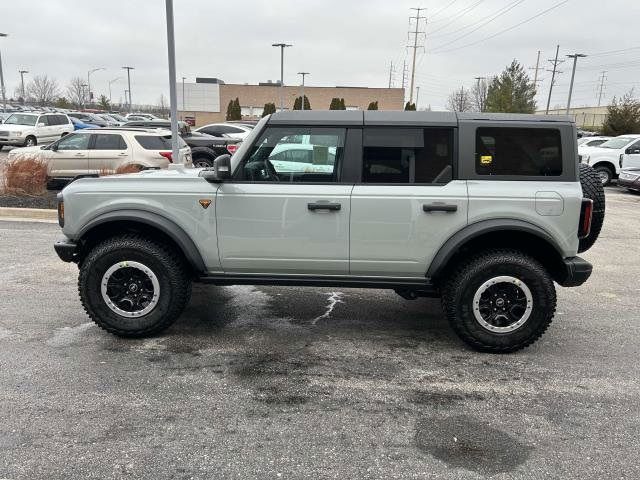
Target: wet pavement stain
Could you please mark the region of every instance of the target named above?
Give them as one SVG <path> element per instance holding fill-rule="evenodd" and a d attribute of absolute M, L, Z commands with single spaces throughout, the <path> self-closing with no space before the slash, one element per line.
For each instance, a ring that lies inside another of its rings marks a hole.
<path fill-rule="evenodd" d="M 462 468 L 486 475 L 492 475 L 511 472 L 526 461 L 533 449 L 523 444 L 506 433 L 467 416 L 456 416 L 454 417 L 430 417 L 417 420 L 415 431 L 415 443 L 418 449 L 446 463 L 451 467 Z"/>
<path fill-rule="evenodd" d="M 409 396 L 408 401 L 417 405 L 440 406 L 451 406 L 455 404 L 469 400 L 479 401 L 485 399 L 485 397 L 479 394 L 473 393 L 439 392 L 435 391 L 415 390 Z"/>

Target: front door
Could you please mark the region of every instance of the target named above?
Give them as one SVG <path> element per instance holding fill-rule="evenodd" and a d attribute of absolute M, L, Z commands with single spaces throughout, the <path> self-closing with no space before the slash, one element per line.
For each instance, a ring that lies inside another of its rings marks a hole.
<path fill-rule="evenodd" d="M 56 149 L 50 148 L 46 150 L 45 156 L 48 162 L 49 174 L 52 177 L 74 177 L 88 172 L 88 152 L 90 135 L 83 133 L 71 133 L 59 140 L 55 145 Z"/>
<path fill-rule="evenodd" d="M 340 184 L 340 172 L 344 154 L 345 128 L 267 127 L 253 148 L 237 167 L 232 180 L 221 185 L 216 195 L 219 251 L 222 266 L 225 273 L 344 275 L 348 273 L 349 257 L 349 233 L 350 195 L 353 184 Z"/>
<path fill-rule="evenodd" d="M 353 188 L 351 206 L 351 252 L 350 271 L 352 275 L 395 277 L 424 277 L 433 257 L 448 238 L 466 225 L 468 200 L 466 182 L 453 180 L 453 128 L 366 127 L 363 134 L 362 182 Z"/>

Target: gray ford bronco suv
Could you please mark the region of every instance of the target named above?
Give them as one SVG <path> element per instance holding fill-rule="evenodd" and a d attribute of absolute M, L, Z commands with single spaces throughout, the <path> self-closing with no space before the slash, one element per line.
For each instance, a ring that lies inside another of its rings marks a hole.
<path fill-rule="evenodd" d="M 178 318 L 189 300 L 192 281 L 221 285 L 252 284 L 356 287 L 392 289 L 406 299 L 428 296 L 440 297 L 453 330 L 471 347 L 490 352 L 512 352 L 534 343 L 550 325 L 556 306 L 555 283 L 566 287 L 579 286 L 590 277 L 592 265 L 576 255 L 595 243 L 604 217 L 604 191 L 593 169 L 578 163 L 575 126 L 568 118 L 527 115 L 365 111 L 306 111 L 277 113 L 262 119 L 234 155 L 218 156 L 212 169 L 175 168 L 128 175 L 81 179 L 70 184 L 59 195 L 59 219 L 65 238 L 54 246 L 62 260 L 79 264 L 79 296 L 89 316 L 103 329 L 126 338 L 150 335 L 166 329 Z"/>

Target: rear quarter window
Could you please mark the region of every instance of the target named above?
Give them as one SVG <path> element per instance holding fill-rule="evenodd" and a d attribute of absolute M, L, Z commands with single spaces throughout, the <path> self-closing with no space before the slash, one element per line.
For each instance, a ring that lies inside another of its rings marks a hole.
<path fill-rule="evenodd" d="M 533 128 L 517 128 L 495 127 L 493 128 L 478 128 L 476 131 L 475 170 L 478 175 L 495 176 L 562 176 L 562 154 L 561 135 L 559 129 Z"/>
<path fill-rule="evenodd" d="M 139 135 L 135 136 L 135 138 L 142 148 L 149 150 L 172 150 L 171 136 Z M 178 138 L 179 148 L 183 148 L 187 144 L 180 138 Z"/>

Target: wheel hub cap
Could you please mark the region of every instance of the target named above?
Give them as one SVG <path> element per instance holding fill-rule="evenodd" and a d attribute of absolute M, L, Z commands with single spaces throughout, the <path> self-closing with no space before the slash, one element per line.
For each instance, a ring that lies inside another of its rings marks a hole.
<path fill-rule="evenodd" d="M 159 281 L 152 270 L 139 262 L 131 261 L 122 261 L 110 267 L 103 276 L 101 283 L 101 292 L 103 299 L 109 308 L 118 315 L 129 318 L 135 318 L 143 316 L 152 311 L 158 303 L 160 291 Z"/>
<path fill-rule="evenodd" d="M 484 328 L 495 333 L 507 333 L 517 330 L 529 319 L 533 306 L 533 298 L 530 290 L 524 282 L 517 278 L 510 276 L 499 276 L 490 279 L 483 283 L 477 290 L 473 298 L 473 312 L 475 320 Z"/>

